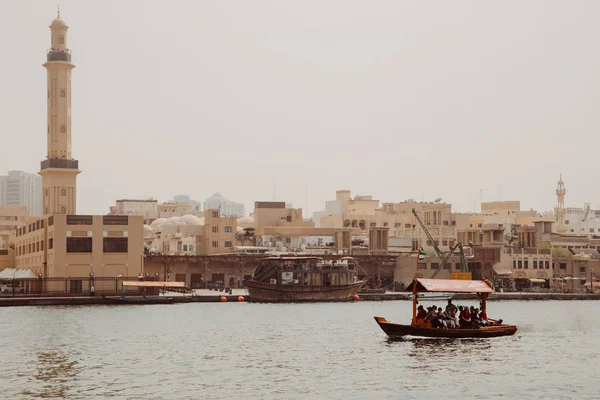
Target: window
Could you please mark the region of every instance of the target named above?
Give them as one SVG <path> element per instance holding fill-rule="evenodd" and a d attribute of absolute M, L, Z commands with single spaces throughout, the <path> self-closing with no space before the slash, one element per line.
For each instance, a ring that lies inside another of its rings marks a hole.
<path fill-rule="evenodd" d="M 533 269 L 537 269 L 538 268 L 538 264 L 537 260 L 533 260 Z"/>
<path fill-rule="evenodd" d="M 92 237 L 66 237 L 66 251 L 69 253 L 92 253 Z"/>
<path fill-rule="evenodd" d="M 225 226 L 224 228 L 224 232 L 228 233 L 232 232 L 232 227 L 230 226 Z"/>
<path fill-rule="evenodd" d="M 60 97 L 66 97 L 66 91 L 64 90 L 60 90 Z"/>
<path fill-rule="evenodd" d="M 62 45 L 63 43 L 64 45 L 64 36 L 60 36 L 58 42 L 58 43 Z"/>
<path fill-rule="evenodd" d="M 585 273 L 586 271 L 586 267 L 584 266 L 580 266 L 580 271 L 581 273 Z"/>
<path fill-rule="evenodd" d="M 66 133 L 66 129 L 65 125 L 61 125 L 60 129 L 60 133 Z"/>
<path fill-rule="evenodd" d="M 418 264 L 417 268 L 420 269 L 425 269 L 427 268 L 427 264 L 425 263 L 418 263 Z"/>
<path fill-rule="evenodd" d="M 218 241 L 213 241 L 212 243 L 212 247 L 214 248 L 218 248 Z"/>
<path fill-rule="evenodd" d="M 444 240 L 446 239 L 442 240 L 442 244 L 443 246 L 447 246 L 448 244 L 448 240 Z"/>
<path fill-rule="evenodd" d="M 183 251 L 188 251 L 188 245 L 185 245 L 184 243 L 183 247 Z"/>
<path fill-rule="evenodd" d="M 75 294 L 81 294 L 82 292 L 82 280 L 70 280 L 70 293 Z"/>
<path fill-rule="evenodd" d="M 448 225 L 448 221 L 446 219 L 444 222 L 443 220 L 443 225 L 447 225 L 446 226 Z"/>
<path fill-rule="evenodd" d="M 565 223 L 566 224 L 568 225 L 569 224 L 569 220 L 566 220 Z"/>
<path fill-rule="evenodd" d="M 522 269 L 522 261 L 520 260 L 518 260 L 517 265 L 518 265 L 518 269 Z"/>
<path fill-rule="evenodd" d="M 128 249 L 128 237 L 104 237 L 103 240 L 103 252 L 108 253 L 127 253 Z"/>
<path fill-rule="evenodd" d="M 225 247 L 227 248 L 231 248 L 232 246 L 232 242 L 230 241 L 225 241 Z"/>
<path fill-rule="evenodd" d="M 65 206 L 61 206 L 61 214 L 66 214 L 66 208 Z"/>
<path fill-rule="evenodd" d="M 594 228 L 591 228 L 589 229 L 590 233 L 594 233 Z"/>
<path fill-rule="evenodd" d="M 528 269 L 528 260 L 524 260 L 524 269 Z"/>
<path fill-rule="evenodd" d="M 396 228 L 401 228 L 401 223 L 395 223 L 394 226 Z"/>
<path fill-rule="evenodd" d="M 513 269 L 516 269 L 517 267 L 517 261 L 515 260 L 513 260 Z"/>
<path fill-rule="evenodd" d="M 432 270 L 436 270 L 438 269 L 440 264 L 438 263 L 431 263 L 430 267 Z"/>
<path fill-rule="evenodd" d="M 405 228 L 410 228 L 413 226 L 410 224 L 405 224 Z"/>
<path fill-rule="evenodd" d="M 459 271 L 461 269 L 461 265 L 460 263 L 456 263 L 455 266 L 455 270 Z"/>
<path fill-rule="evenodd" d="M 214 233 L 218 233 L 218 226 L 213 226 L 212 228 L 212 232 Z"/>
<path fill-rule="evenodd" d="M 550 268 L 549 263 L 549 261 L 545 261 L 545 268 L 548 269 Z M 541 269 L 541 266 L 540 267 Z"/>
<path fill-rule="evenodd" d="M 214 218 L 218 218 L 219 216 L 219 212 L 217 211 L 213 211 L 212 213 L 212 217 Z"/>
<path fill-rule="evenodd" d="M 61 189 L 61 196 L 66 196 L 66 189 L 62 188 L 64 189 Z"/>
<path fill-rule="evenodd" d="M 478 228 L 482 228 L 482 223 L 478 223 L 477 226 Z"/>
<path fill-rule="evenodd" d="M 49 240 L 48 247 L 49 251 L 51 249 L 53 249 L 53 238 L 50 238 Z"/>
<path fill-rule="evenodd" d="M 560 269 L 562 270 L 566 270 L 566 263 L 560 263 L 559 266 Z"/>
<path fill-rule="evenodd" d="M 103 224 L 106 225 L 121 225 L 125 226 L 128 225 L 128 216 L 124 215 L 106 215 L 104 216 L 103 217 Z"/>

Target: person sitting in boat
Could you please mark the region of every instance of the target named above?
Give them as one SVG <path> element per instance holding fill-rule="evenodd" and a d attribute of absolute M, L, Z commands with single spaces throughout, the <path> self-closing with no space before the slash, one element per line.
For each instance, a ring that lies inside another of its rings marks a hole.
<path fill-rule="evenodd" d="M 419 319 L 425 319 L 425 318 L 427 314 L 423 306 L 421 305 L 420 304 L 417 310 L 417 314 L 416 318 Z"/>
<path fill-rule="evenodd" d="M 460 324 L 461 328 L 472 328 L 471 318 L 471 314 L 468 307 L 465 306 L 462 311 L 460 317 Z"/>
<path fill-rule="evenodd" d="M 479 328 L 482 326 L 481 321 L 479 317 L 479 309 L 472 306 L 471 306 L 470 310 L 471 316 L 471 320 L 473 327 L 474 328 L 478 329 Z"/>
<path fill-rule="evenodd" d="M 451 311 L 453 311 L 455 314 L 458 310 L 457 307 L 453 304 L 451 299 L 449 299 L 445 311 L 448 316 Z"/>
<path fill-rule="evenodd" d="M 446 320 L 447 320 L 446 316 L 443 311 L 441 307 L 439 307 L 437 311 L 437 314 L 438 328 L 447 329 L 448 329 L 448 326 Z"/>
<path fill-rule="evenodd" d="M 430 321 L 433 327 L 439 327 L 439 322 L 437 316 L 437 307 L 433 306 L 429 308 L 425 318 L 426 321 Z"/>
<path fill-rule="evenodd" d="M 453 309 L 449 311 L 445 312 L 446 319 L 445 320 L 446 324 L 449 329 L 453 329 L 457 328 L 457 324 L 456 315 Z"/>

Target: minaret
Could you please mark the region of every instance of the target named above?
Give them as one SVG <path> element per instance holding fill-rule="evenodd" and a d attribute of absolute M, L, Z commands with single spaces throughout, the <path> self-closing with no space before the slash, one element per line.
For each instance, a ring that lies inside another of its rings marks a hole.
<path fill-rule="evenodd" d="M 71 153 L 71 71 L 75 66 L 71 61 L 71 53 L 67 46 L 67 35 L 68 25 L 61 19 L 59 8 L 57 18 L 53 20 L 50 26 L 51 34 L 51 46 L 47 54 L 47 62 L 43 65 L 47 70 L 47 81 L 48 91 L 47 95 L 48 107 L 47 142 L 47 159 L 41 162 L 41 169 L 40 174 L 43 178 L 43 211 L 44 215 L 63 214 L 76 214 L 76 177 L 80 172 L 78 168 L 78 161 L 73 159 Z"/>
<path fill-rule="evenodd" d="M 561 174 L 558 182 L 556 192 L 558 203 L 555 208 L 555 212 L 557 224 L 557 232 L 562 233 L 566 233 L 567 229 L 565 225 L 565 212 L 564 199 L 566 192 L 562 178 Z"/>

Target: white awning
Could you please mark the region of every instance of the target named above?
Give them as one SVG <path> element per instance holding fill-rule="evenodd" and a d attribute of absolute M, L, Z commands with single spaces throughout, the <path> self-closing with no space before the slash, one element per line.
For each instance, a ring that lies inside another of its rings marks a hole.
<path fill-rule="evenodd" d="M 17 279 L 36 278 L 36 277 L 31 270 L 27 269 L 21 269 L 7 268 L 1 271 L 0 272 L 0 279 Z"/>
<path fill-rule="evenodd" d="M 529 278 L 530 282 L 535 283 L 545 283 L 545 279 L 533 278 Z"/>
<path fill-rule="evenodd" d="M 494 269 L 494 270 L 498 276 L 508 276 L 512 275 L 513 272 L 510 270 L 498 270 Z"/>

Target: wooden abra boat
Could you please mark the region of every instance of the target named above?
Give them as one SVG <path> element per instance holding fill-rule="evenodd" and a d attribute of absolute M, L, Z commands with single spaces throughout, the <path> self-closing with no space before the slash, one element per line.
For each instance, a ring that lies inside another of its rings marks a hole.
<path fill-rule="evenodd" d="M 483 309 L 486 309 L 486 300 L 490 292 L 493 293 L 493 289 L 484 281 L 459 280 L 425 279 L 415 278 L 406 291 L 413 291 L 413 312 L 412 321 L 410 325 L 397 324 L 388 322 L 386 318 L 382 317 L 375 317 L 376 321 L 383 331 L 391 338 L 399 338 L 405 336 L 428 337 L 455 338 L 484 338 L 515 335 L 517 327 L 513 325 L 506 325 L 499 321 L 488 319 L 493 322 L 493 326 L 485 326 L 477 328 L 466 328 L 444 329 L 433 327 L 430 322 L 422 319 L 417 319 L 417 315 L 418 293 L 425 292 L 464 293 L 476 293 L 481 300 Z"/>
<path fill-rule="evenodd" d="M 319 257 L 293 256 L 284 256 L 280 257 L 269 257 L 261 260 L 261 264 L 257 267 L 252 278 L 248 283 L 249 301 L 254 302 L 308 302 L 341 301 L 353 300 L 356 294 L 366 281 L 358 279 L 359 265 L 352 257 L 345 257 L 335 260 L 325 260 Z"/>

